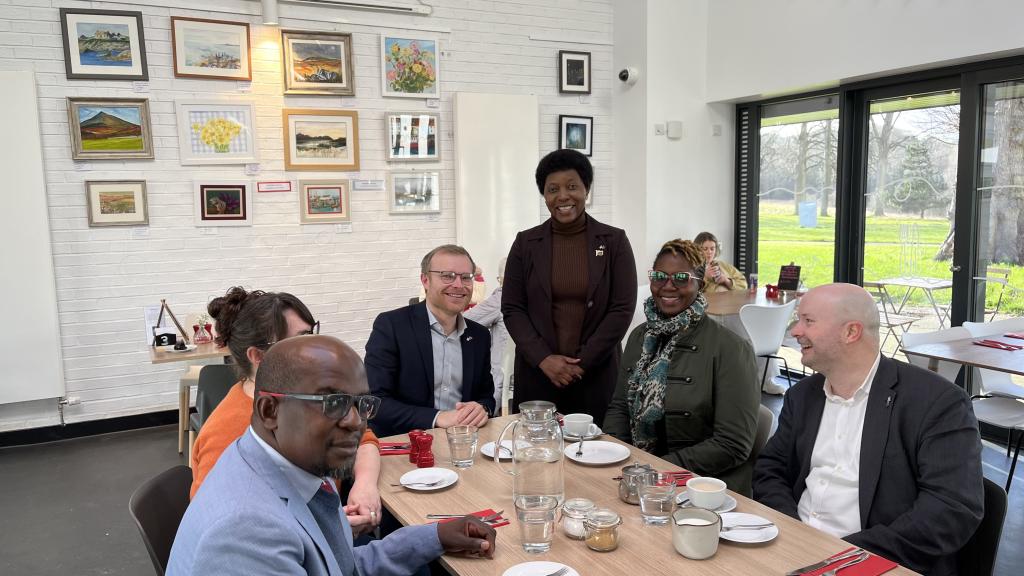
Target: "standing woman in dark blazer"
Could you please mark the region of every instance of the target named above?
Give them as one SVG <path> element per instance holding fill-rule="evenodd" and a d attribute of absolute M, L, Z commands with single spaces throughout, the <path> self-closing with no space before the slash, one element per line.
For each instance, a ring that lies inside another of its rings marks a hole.
<path fill-rule="evenodd" d="M 576 150 L 564 149 L 547 154 L 540 162 L 535 173 L 537 185 L 551 216 L 546 222 L 518 234 L 508 256 L 502 298 L 502 311 L 508 332 L 516 344 L 513 410 L 523 401 L 545 400 L 554 402 L 561 413 L 588 413 L 600 426 L 615 388 L 621 352 L 619 345 L 630 324 L 636 302 L 637 285 L 634 255 L 624 231 L 604 224 L 585 213 L 585 204 L 593 178 L 593 169 L 588 159 Z"/>

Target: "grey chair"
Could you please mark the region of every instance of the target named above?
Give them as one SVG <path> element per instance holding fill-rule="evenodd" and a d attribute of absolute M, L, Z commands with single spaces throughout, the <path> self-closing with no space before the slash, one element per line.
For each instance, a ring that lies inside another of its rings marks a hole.
<path fill-rule="evenodd" d="M 190 424 L 188 450 L 189 461 L 191 464 L 191 455 L 196 436 L 206 420 L 227 394 L 238 379 L 233 365 L 221 364 L 210 364 L 202 367 L 197 384 L 196 412 L 189 417 Z"/>
<path fill-rule="evenodd" d="M 750 461 L 754 461 L 767 443 L 774 420 L 774 414 L 765 405 L 759 405 L 758 421 L 756 433 L 753 446 L 749 458 Z"/>
<path fill-rule="evenodd" d="M 984 515 L 981 523 L 967 543 L 961 549 L 957 554 L 957 571 L 960 576 L 992 576 L 995 559 L 997 554 L 1007 507 L 1007 494 L 1003 489 L 985 477 L 984 482 Z"/>
<path fill-rule="evenodd" d="M 139 529 L 146 547 L 158 576 L 164 575 L 174 539 L 181 520 L 189 503 L 189 496 L 192 480 L 192 470 L 186 466 L 178 465 L 163 472 L 146 482 L 133 493 L 129 502 L 129 510 Z"/>

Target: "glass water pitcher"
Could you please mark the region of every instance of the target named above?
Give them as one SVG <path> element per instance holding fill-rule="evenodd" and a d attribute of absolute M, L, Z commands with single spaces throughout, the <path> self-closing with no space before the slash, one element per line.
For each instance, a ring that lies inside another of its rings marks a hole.
<path fill-rule="evenodd" d="M 500 448 L 495 451 L 495 460 L 503 471 L 513 476 L 513 500 L 520 496 L 550 496 L 556 498 L 560 507 L 564 500 L 563 440 L 561 428 L 556 418 L 556 408 L 553 403 L 545 401 L 529 401 L 519 404 L 520 418 L 507 424 L 499 436 L 497 446 L 504 446 L 503 441 L 511 428 L 512 464 L 511 470 L 506 469 L 499 459 Z"/>

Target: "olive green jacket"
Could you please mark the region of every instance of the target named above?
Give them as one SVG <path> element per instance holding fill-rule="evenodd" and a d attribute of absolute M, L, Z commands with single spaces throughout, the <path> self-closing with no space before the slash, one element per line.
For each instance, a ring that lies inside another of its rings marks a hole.
<path fill-rule="evenodd" d="M 756 376 L 755 358 L 750 343 L 706 316 L 698 326 L 680 341 L 673 353 L 668 374 L 664 421 L 658 428 L 657 456 L 700 475 L 716 477 L 726 482 L 729 488 L 748 497 L 751 493 L 751 479 L 753 463 L 749 458 L 756 434 L 760 397 Z M 645 322 L 630 333 L 622 358 L 616 390 L 604 420 L 604 431 L 625 442 L 632 444 L 629 409 L 627 403 L 628 380 L 642 352 Z"/>

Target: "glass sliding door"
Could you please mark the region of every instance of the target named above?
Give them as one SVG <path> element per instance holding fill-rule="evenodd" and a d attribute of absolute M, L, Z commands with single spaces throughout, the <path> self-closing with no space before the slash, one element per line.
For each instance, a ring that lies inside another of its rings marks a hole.
<path fill-rule="evenodd" d="M 827 95 L 805 99 L 764 105 L 760 110 L 758 211 L 757 216 L 757 268 L 761 284 L 776 283 L 781 266 L 792 262 L 801 266 L 801 275 L 808 288 L 833 281 L 834 272 L 836 168 L 839 124 L 837 95 Z"/>

